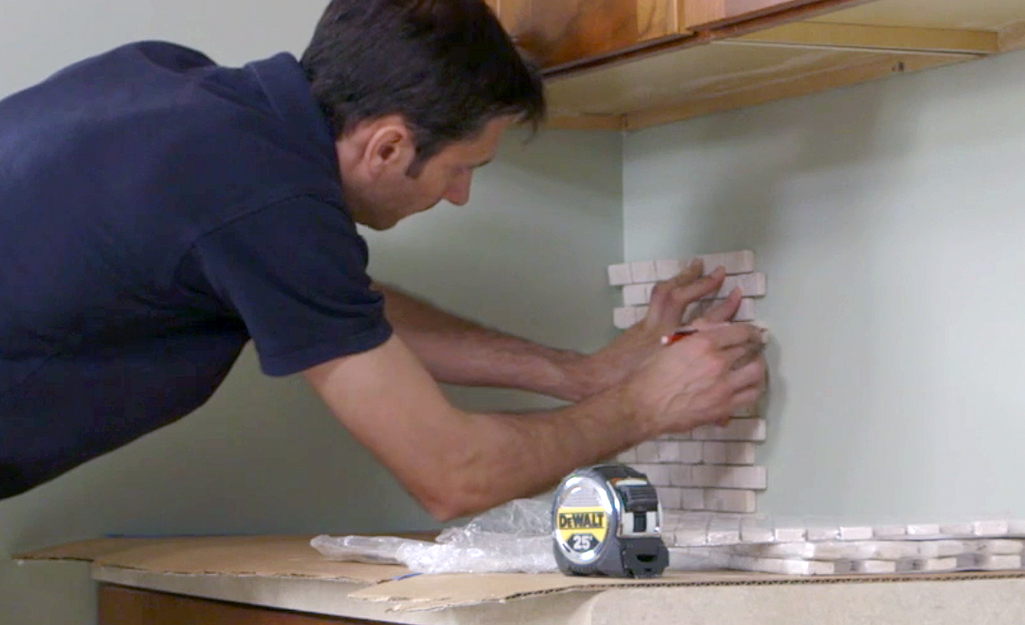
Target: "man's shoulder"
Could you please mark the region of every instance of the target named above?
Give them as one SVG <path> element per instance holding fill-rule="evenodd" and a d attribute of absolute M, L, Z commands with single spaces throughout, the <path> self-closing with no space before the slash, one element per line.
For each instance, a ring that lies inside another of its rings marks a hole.
<path fill-rule="evenodd" d="M 107 56 L 111 58 L 126 57 L 141 57 L 154 65 L 169 68 L 189 69 L 197 67 L 209 67 L 218 65 L 210 57 L 198 50 L 176 43 L 158 40 L 145 40 L 126 44 L 113 49 L 100 57 Z"/>
<path fill-rule="evenodd" d="M 133 170 L 126 161 L 116 169 L 128 172 L 148 207 L 158 200 L 152 192 L 156 188 L 169 209 L 165 214 L 181 216 L 202 230 L 289 197 L 311 195 L 337 205 L 341 201 L 340 182 L 334 158 L 333 136 L 319 125 L 322 113 L 316 107 L 297 61 L 283 54 L 237 68 L 220 65 L 198 50 L 163 41 L 142 41 L 119 47 L 95 59 L 95 67 L 82 69 L 97 75 L 109 72 L 116 81 L 82 100 L 80 106 L 88 106 L 92 118 L 104 121 L 90 125 L 96 136 L 90 145 L 100 145 L 115 136 L 123 154 L 136 153 Z"/>
<path fill-rule="evenodd" d="M 343 202 L 330 131 L 305 132 L 301 118 L 317 116 L 296 60 L 285 58 L 256 67 L 224 68 L 197 51 L 167 42 L 141 42 L 122 46 L 69 67 L 39 84 L 0 101 L 0 200 L 0 215 L 19 215 L 19 234 L 0 232 L 0 247 L 23 248 L 26 256 L 43 242 L 75 241 L 74 250 L 104 250 L 124 260 L 122 267 L 143 276 L 172 267 L 198 236 L 250 212 L 291 197 L 313 196 L 337 207 Z"/>
<path fill-rule="evenodd" d="M 123 45 L 79 61 L 58 71 L 39 83 L 0 101 L 0 130 L 7 134 L 15 131 L 12 126 L 26 127 L 36 122 L 51 128 L 57 125 L 84 126 L 88 137 L 127 127 L 133 131 L 130 136 L 151 142 L 169 134 L 137 133 L 133 132 L 148 125 L 166 126 L 168 130 L 180 131 L 198 125 L 234 127 L 225 117 L 251 111 L 269 112 L 270 107 L 258 81 L 243 70 L 223 67 L 198 50 L 166 41 L 141 41 Z M 170 117 L 176 122 L 169 125 Z"/>
<path fill-rule="evenodd" d="M 172 42 L 153 40 L 146 40 L 125 44 L 78 61 L 58 71 L 47 79 L 43 84 L 70 81 L 87 77 L 100 77 L 109 79 L 157 71 L 185 72 L 198 68 L 217 67 L 216 63 L 209 57 L 200 51 Z"/>
<path fill-rule="evenodd" d="M 112 50 L 110 54 L 136 54 L 141 55 L 156 64 L 171 67 L 189 67 L 212 66 L 217 65 L 211 58 L 201 51 L 179 44 L 167 41 L 155 40 L 144 40 L 126 44 Z"/>

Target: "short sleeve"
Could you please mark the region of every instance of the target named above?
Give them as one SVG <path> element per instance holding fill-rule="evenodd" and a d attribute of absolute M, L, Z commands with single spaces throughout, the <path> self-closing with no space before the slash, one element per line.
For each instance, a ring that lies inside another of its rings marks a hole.
<path fill-rule="evenodd" d="M 285 200 L 237 218 L 198 238 L 190 253 L 193 265 L 222 304 L 240 317 L 255 344 L 264 373 L 274 376 L 288 375 L 339 357 L 371 350 L 389 338 L 392 331 L 384 316 L 383 295 L 373 290 L 366 270 L 368 259 L 366 244 L 348 215 L 337 207 L 309 196 Z"/>

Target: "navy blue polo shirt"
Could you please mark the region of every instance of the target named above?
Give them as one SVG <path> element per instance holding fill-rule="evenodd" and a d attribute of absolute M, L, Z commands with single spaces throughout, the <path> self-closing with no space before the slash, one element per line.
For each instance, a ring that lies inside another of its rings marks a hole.
<path fill-rule="evenodd" d="M 164 43 L 149 42 L 126 46 L 69 67 L 36 86 L 0 101 L 0 498 L 17 494 L 185 415 L 205 402 L 224 378 L 245 343 L 252 337 L 265 374 L 287 375 L 340 356 L 370 350 L 390 337 L 381 295 L 371 289 L 366 271 L 367 249 L 343 203 L 333 135 L 296 60 L 286 53 L 236 69 L 220 67 L 198 52 Z"/>

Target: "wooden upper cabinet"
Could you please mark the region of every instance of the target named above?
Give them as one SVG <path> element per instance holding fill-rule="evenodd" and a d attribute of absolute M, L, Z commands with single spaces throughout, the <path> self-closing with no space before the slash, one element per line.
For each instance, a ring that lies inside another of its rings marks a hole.
<path fill-rule="evenodd" d="M 609 56 L 685 35 L 679 28 L 679 3 L 683 0 L 487 0 L 488 4 L 494 9 L 503 25 L 526 56 L 543 68 L 573 65 L 578 62 Z"/>
<path fill-rule="evenodd" d="M 820 0 L 678 0 L 679 5 L 678 10 L 681 17 L 681 28 L 694 31 L 704 30 L 791 10 L 820 2 Z"/>
<path fill-rule="evenodd" d="M 632 130 L 935 67 L 977 59 L 1012 50 L 1025 49 L 1025 0 L 489 0 L 506 28 L 541 62 L 547 88 L 551 127 Z"/>

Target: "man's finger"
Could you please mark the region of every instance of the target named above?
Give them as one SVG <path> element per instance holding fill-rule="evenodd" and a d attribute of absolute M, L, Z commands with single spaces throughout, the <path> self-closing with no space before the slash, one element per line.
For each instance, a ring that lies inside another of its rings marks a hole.
<path fill-rule="evenodd" d="M 766 370 L 765 363 L 763 358 L 758 358 L 730 372 L 727 377 L 727 383 L 731 389 L 735 389 L 739 392 L 745 389 L 752 388 L 756 389 L 760 392 L 764 389 L 766 381 Z"/>
<path fill-rule="evenodd" d="M 746 323 L 737 323 L 725 324 L 721 322 L 714 323 L 702 319 L 695 322 L 692 326 L 699 331 L 717 347 L 724 349 L 731 347 L 744 345 L 749 343 L 759 345 L 763 344 L 763 331 L 756 326 Z"/>
<path fill-rule="evenodd" d="M 729 364 L 729 369 L 735 369 L 739 368 L 745 364 L 750 360 L 752 352 L 750 346 L 736 346 L 725 349 L 723 353 L 723 358 L 725 362 Z"/>
<path fill-rule="evenodd" d="M 735 411 L 755 406 L 758 402 L 762 394 L 763 389 L 756 387 L 747 387 L 734 394 L 730 401 L 731 410 Z"/>
<path fill-rule="evenodd" d="M 741 302 L 742 296 L 742 291 L 737 287 L 730 292 L 726 299 L 717 301 L 713 304 L 709 305 L 699 316 L 711 322 L 718 322 L 727 321 L 733 318 L 736 314 Z"/>
<path fill-rule="evenodd" d="M 715 293 L 720 289 L 725 275 L 720 268 L 708 276 L 702 277 L 690 282 L 676 282 L 675 279 L 657 284 L 653 291 L 650 305 L 658 320 L 664 323 L 679 324 L 685 309 L 688 305 L 700 299 Z"/>
<path fill-rule="evenodd" d="M 700 318 L 706 318 L 706 313 L 716 305 L 716 300 L 700 300 L 686 307 L 682 321 L 683 325 L 687 325 Z"/>
<path fill-rule="evenodd" d="M 732 363 L 732 369 L 738 369 L 746 365 L 752 361 L 759 358 L 763 358 L 763 354 L 766 346 L 764 342 L 756 343 L 749 343 L 741 346 L 730 348 L 732 350 L 742 350 L 742 352 Z"/>
<path fill-rule="evenodd" d="M 675 285 L 686 285 L 696 280 L 702 276 L 704 268 L 703 261 L 699 258 L 695 258 L 679 273 L 675 276 L 667 281 Z"/>
<path fill-rule="evenodd" d="M 681 311 L 676 317 L 676 321 L 683 317 L 684 311 L 688 304 L 718 292 L 723 286 L 723 281 L 727 277 L 722 267 L 715 269 L 712 273 L 691 282 L 679 282 L 669 281 L 655 287 L 661 286 L 664 293 L 670 304 Z"/>

